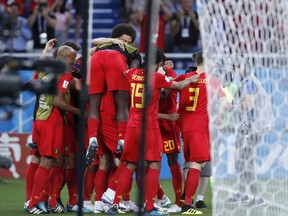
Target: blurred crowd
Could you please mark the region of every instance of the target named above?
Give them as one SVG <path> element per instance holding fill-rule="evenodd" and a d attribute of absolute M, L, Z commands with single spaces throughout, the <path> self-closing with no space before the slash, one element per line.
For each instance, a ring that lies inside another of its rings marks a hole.
<path fill-rule="evenodd" d="M 157 10 L 158 15 L 158 19 L 153 20 L 154 26 L 153 32 L 154 34 L 155 43 L 166 52 L 189 53 L 193 53 L 201 50 L 201 42 L 197 9 L 195 0 L 153 0 L 155 10 Z M 120 10 L 120 16 L 123 22 L 127 22 L 133 25 L 137 32 L 137 36 L 135 44 L 139 49 L 140 51 L 144 51 L 145 43 L 145 31 L 147 0 L 121 0 L 122 6 Z"/>
<path fill-rule="evenodd" d="M 77 26 L 77 18 L 78 14 L 77 9 L 74 17 L 71 10 L 78 4 L 79 0 L 0 0 L 1 22 L 2 22 L 0 31 L 1 41 L 1 51 L 8 52 L 26 52 L 35 49 L 43 49 L 49 39 L 56 37 L 57 39 L 58 46 L 69 39 L 69 31 L 75 19 L 76 20 L 75 29 L 75 40 L 79 39 L 80 30 L 77 31 L 76 27 L 81 25 L 81 20 L 79 20 L 80 24 Z"/>
<path fill-rule="evenodd" d="M 81 16 L 80 12 L 82 4 L 80 0 L 0 0 L 0 18 L 2 23 L 0 26 L 0 50 L 6 52 L 25 52 L 44 48 L 47 41 L 52 38 L 57 38 L 57 42 L 56 47 L 69 39 L 73 39 L 76 42 L 80 43 L 81 25 Z M 159 17 L 153 18 L 153 27 L 152 38 L 157 46 L 161 48 L 166 52 L 187 53 L 198 52 L 201 48 L 201 43 L 197 10 L 195 0 L 155 0 L 153 3 Z M 145 27 L 147 18 L 146 16 L 147 0 L 113 0 L 120 1 L 119 16 L 121 22 L 131 23 L 137 32 L 137 37 L 134 44 L 141 52 L 145 51 Z M 69 35 L 70 28 L 74 28 L 74 36 Z"/>

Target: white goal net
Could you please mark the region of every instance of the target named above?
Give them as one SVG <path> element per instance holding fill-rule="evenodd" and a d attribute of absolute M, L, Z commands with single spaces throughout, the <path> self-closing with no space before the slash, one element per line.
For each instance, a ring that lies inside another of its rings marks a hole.
<path fill-rule="evenodd" d="M 258 216 L 288 216 L 288 210 L 288 63 L 288 0 L 197 0 L 197 7 L 199 18 L 205 65 L 207 72 L 217 76 L 221 79 L 228 101 L 232 103 L 223 110 L 218 110 L 218 100 L 209 99 L 209 107 L 211 138 L 211 148 L 213 176 L 213 215 L 225 216 L 230 215 L 240 216 L 245 215 Z"/>

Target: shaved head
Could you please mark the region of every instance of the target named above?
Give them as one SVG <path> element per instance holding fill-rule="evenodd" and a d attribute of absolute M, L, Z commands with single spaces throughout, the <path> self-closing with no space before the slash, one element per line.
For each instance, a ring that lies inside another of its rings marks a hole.
<path fill-rule="evenodd" d="M 68 65 L 71 65 L 75 59 L 77 55 L 76 51 L 72 48 L 66 45 L 65 45 L 58 47 L 56 59 L 64 60 Z"/>

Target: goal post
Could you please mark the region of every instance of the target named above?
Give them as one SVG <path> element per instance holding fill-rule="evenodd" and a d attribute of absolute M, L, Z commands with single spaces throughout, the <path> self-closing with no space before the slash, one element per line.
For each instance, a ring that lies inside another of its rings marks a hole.
<path fill-rule="evenodd" d="M 288 0 L 197 0 L 197 9 L 199 16 L 200 28 L 205 67 L 208 73 L 218 76 L 221 80 L 224 90 L 228 89 L 231 107 L 227 106 L 224 110 L 217 111 L 218 99 L 210 98 L 208 107 L 210 122 L 212 167 L 213 173 L 213 183 L 212 187 L 213 193 L 213 215 L 258 216 L 283 216 L 288 215 L 288 164 L 287 160 L 288 152 L 288 23 Z M 245 107 L 243 101 L 248 100 Z M 212 90 L 208 83 L 208 90 Z M 242 70 L 245 76 L 240 75 Z M 268 114 L 269 109 L 273 110 Z"/>

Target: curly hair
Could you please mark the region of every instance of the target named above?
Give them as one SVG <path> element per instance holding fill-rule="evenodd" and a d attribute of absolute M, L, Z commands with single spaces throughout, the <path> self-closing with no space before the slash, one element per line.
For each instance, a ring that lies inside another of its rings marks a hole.
<path fill-rule="evenodd" d="M 132 41 L 133 43 L 136 37 L 136 30 L 129 24 L 125 23 L 121 23 L 117 25 L 112 29 L 111 36 L 112 38 L 116 38 L 120 37 L 125 34 L 131 37 L 132 39 Z"/>

